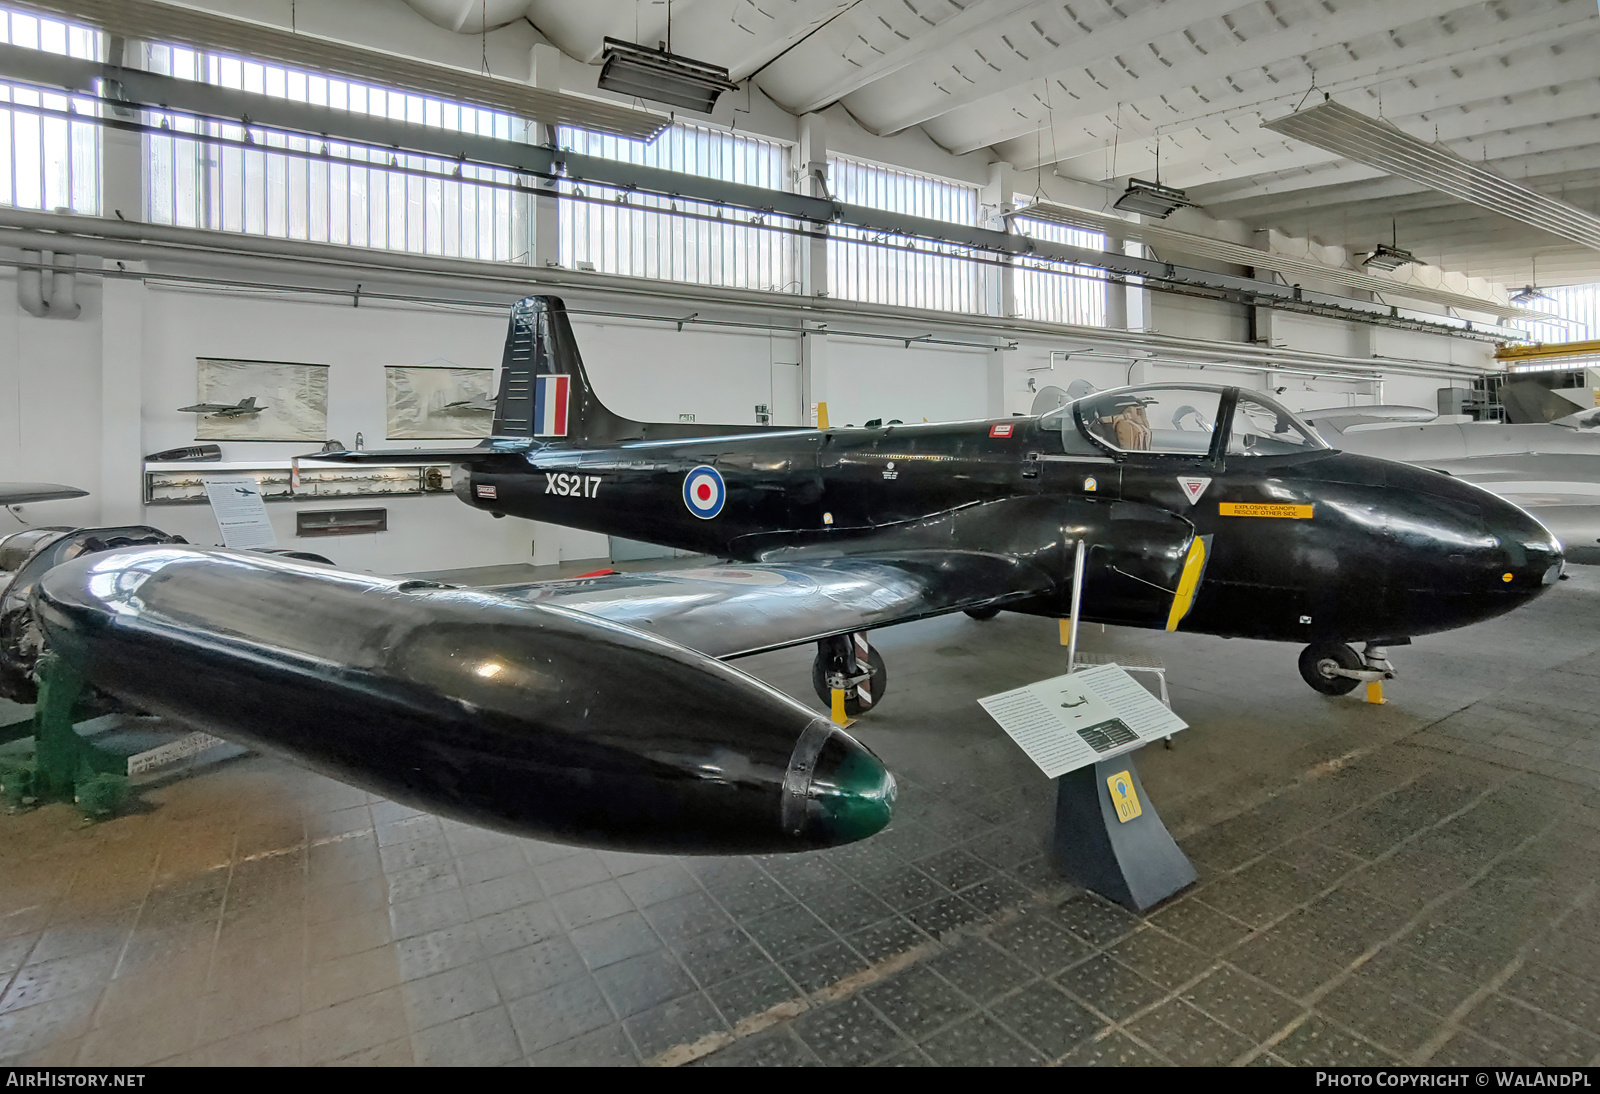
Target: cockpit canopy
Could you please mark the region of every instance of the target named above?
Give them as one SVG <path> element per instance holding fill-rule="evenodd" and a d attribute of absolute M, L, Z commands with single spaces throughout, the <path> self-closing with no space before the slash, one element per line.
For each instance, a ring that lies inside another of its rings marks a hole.
<path fill-rule="evenodd" d="M 1153 384 L 1112 389 L 1090 394 L 1040 417 L 1042 428 L 1059 428 L 1067 451 L 1083 451 L 1083 438 L 1100 450 L 1202 459 L 1226 455 L 1230 457 L 1281 455 L 1328 449 L 1328 445 L 1293 413 L 1266 395 L 1237 388 L 1194 384 Z"/>

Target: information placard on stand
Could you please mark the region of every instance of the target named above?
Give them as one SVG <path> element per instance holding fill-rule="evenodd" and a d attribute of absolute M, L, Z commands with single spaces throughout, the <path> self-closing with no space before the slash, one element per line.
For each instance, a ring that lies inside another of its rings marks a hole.
<path fill-rule="evenodd" d="M 1165 828 L 1141 785 L 1130 752 L 1186 728 L 1187 724 L 1114 663 L 1050 679 L 978 700 L 980 704 L 1057 786 L 1056 814 L 1050 850 L 1068 878 L 1126 907 L 1143 911 L 1195 882 L 1195 871 Z"/>
<path fill-rule="evenodd" d="M 1187 724 L 1121 668 L 1113 663 L 1049 679 L 977 700 L 1048 777 L 1057 778 L 1079 768 L 1128 752 L 1187 728 Z"/>
<path fill-rule="evenodd" d="M 237 549 L 254 549 L 277 546 L 277 540 L 269 519 L 259 485 L 254 480 L 242 477 L 214 478 L 206 477 L 204 481 L 206 493 L 226 547 Z"/>

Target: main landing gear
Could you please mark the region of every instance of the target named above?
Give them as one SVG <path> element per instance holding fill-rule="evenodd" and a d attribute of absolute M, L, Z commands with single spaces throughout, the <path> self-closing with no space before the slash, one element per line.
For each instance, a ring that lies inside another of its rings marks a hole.
<path fill-rule="evenodd" d="M 1387 658 L 1387 648 L 1368 642 L 1360 655 L 1349 645 L 1332 642 L 1316 642 L 1305 648 L 1299 659 L 1299 670 L 1306 683 L 1321 693 L 1334 696 L 1347 694 L 1363 683 L 1371 684 L 1394 678 L 1396 671 Z"/>
<path fill-rule="evenodd" d="M 826 708 L 834 709 L 834 690 L 844 691 L 843 712 L 846 717 L 854 719 L 880 702 L 886 688 L 887 676 L 885 663 L 878 651 L 870 646 L 863 632 L 819 639 L 817 654 L 813 664 L 812 682 L 817 695 Z"/>

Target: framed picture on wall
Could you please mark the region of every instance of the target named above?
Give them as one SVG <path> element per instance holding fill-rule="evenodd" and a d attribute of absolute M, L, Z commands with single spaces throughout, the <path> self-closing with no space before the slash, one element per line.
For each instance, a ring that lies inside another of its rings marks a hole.
<path fill-rule="evenodd" d="M 198 404 L 229 409 L 196 414 L 196 440 L 319 441 L 327 440 L 328 365 L 229 359 L 197 358 L 197 382 Z"/>
<path fill-rule="evenodd" d="M 385 370 L 387 439 L 453 439 L 486 437 L 490 435 L 494 406 L 493 385 L 495 370 L 438 366 L 388 366 Z"/>

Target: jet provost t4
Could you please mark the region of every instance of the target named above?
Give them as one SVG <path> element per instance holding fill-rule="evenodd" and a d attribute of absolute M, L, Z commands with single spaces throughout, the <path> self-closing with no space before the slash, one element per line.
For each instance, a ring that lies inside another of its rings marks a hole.
<path fill-rule="evenodd" d="M 874 681 L 846 638 L 886 625 L 961 609 L 982 618 L 1001 609 L 1062 618 L 1070 609 L 1075 544 L 1087 545 L 1082 618 L 1092 622 L 1304 643 L 1301 671 L 1312 687 L 1334 695 L 1351 690 L 1376 666 L 1388 668 L 1381 648 L 1500 615 L 1539 594 L 1563 572 L 1562 546 L 1536 519 L 1481 489 L 1424 469 L 1334 450 L 1283 406 L 1256 391 L 1199 384 L 1159 384 L 1096 392 L 1040 417 L 862 428 L 800 429 L 633 422 L 607 409 L 589 382 L 564 306 L 554 297 L 529 297 L 513 307 L 491 441 L 453 454 L 457 496 L 480 509 L 690 550 L 739 562 L 739 567 L 499 587 L 497 593 L 573 607 L 726 659 L 816 641 L 818 694 L 843 677 L 868 686 L 871 698 L 851 696 L 851 713 L 883 696 L 882 664 L 869 655 Z M 346 458 L 389 460 L 396 454 L 367 452 Z"/>
<path fill-rule="evenodd" d="M 728 565 L 474 589 L 374 577 L 262 555 L 166 543 L 93 553 L 79 535 L 29 553 L 0 600 L 0 653 L 14 682 L 50 663 L 121 703 L 282 753 L 334 777 L 447 816 L 540 838 L 641 850 L 728 853 L 802 850 L 865 838 L 889 822 L 895 782 L 872 753 L 825 717 L 729 665 L 732 658 L 816 642 L 813 687 L 853 716 L 883 700 L 887 671 L 866 637 L 875 628 L 943 613 L 1068 615 L 1082 557 L 1082 619 L 1113 624 L 1305 643 L 1300 672 L 1317 690 L 1337 695 L 1389 670 L 1383 646 L 1509 612 L 1560 578 L 1562 545 L 1530 515 L 1478 488 L 1421 468 L 1334 451 L 1286 409 L 1254 391 L 1203 385 L 1151 385 L 1093 393 L 1040 417 L 835 430 L 632 422 L 603 406 L 588 380 L 562 303 L 534 296 L 513 307 L 492 438 L 472 449 L 334 454 L 345 461 L 452 461 L 457 494 L 476 508 L 708 553 Z"/>

